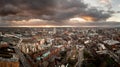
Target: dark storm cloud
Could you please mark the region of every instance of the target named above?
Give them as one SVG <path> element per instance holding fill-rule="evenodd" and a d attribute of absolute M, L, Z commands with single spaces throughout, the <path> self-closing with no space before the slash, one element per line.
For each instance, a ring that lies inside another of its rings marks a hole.
<path fill-rule="evenodd" d="M 0 15 L 5 16 L 5 15 L 14 14 L 14 15 L 18 13 L 20 10 L 16 7 L 10 4 L 6 4 L 8 5 L 4 5 L 0 10 Z"/>
<path fill-rule="evenodd" d="M 40 18 L 46 20 L 50 20 L 59 21 L 66 20 L 72 18 L 76 16 L 89 16 L 95 18 L 95 21 L 101 20 L 105 20 L 111 16 L 111 13 L 107 12 L 109 13 L 104 13 L 104 11 L 101 11 L 95 8 L 93 9 L 89 8 L 89 9 L 87 8 L 89 5 L 83 3 L 82 0 L 0 0 L 0 15 L 2 16 L 6 16 L 2 19 L 5 20 L 19 20 L 26 19 L 27 16 L 27 19 L 32 18 Z"/>
<path fill-rule="evenodd" d="M 81 16 L 88 16 L 94 18 L 94 21 L 97 21 L 106 20 L 110 17 L 112 16 L 110 15 L 114 13 L 114 11 L 109 11 L 99 10 L 95 8 L 90 8 L 88 9 L 83 13 L 82 12 Z"/>

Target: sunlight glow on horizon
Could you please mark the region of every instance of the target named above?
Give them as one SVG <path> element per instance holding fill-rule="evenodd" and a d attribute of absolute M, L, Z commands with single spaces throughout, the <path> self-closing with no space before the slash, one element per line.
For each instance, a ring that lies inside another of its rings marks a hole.
<path fill-rule="evenodd" d="M 82 18 L 75 17 L 77 18 L 73 18 L 69 19 L 69 21 L 74 23 L 81 22 L 81 23 L 84 22 L 88 22 Z"/>

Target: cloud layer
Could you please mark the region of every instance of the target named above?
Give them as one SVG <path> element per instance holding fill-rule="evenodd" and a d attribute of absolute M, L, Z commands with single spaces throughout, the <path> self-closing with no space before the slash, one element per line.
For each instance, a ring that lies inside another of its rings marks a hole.
<path fill-rule="evenodd" d="M 111 13 L 103 10 L 99 10 L 99 9 L 94 7 L 88 8 L 89 5 L 84 3 L 83 0 L 0 0 L 0 15 L 3 21 L 7 21 L 20 20 L 26 20 L 34 18 L 39 19 L 37 18 L 50 21 L 60 22 L 64 22 L 62 21 L 67 20 L 71 18 L 77 17 L 81 17 L 88 16 L 94 18 L 93 20 L 95 21 L 99 21 L 104 20 L 104 21 L 110 17 L 111 17 Z"/>

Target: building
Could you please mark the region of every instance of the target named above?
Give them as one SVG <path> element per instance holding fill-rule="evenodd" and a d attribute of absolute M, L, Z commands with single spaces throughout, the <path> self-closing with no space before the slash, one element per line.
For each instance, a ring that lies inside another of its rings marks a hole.
<path fill-rule="evenodd" d="M 7 61 L 0 61 L 0 67 L 19 67 L 19 62 L 15 62 Z"/>
<path fill-rule="evenodd" d="M 0 48 L 0 67 L 19 67 L 19 58 L 17 54 L 15 53 L 14 49 L 6 47 L 7 48 L 3 47 L 5 48 Z"/>

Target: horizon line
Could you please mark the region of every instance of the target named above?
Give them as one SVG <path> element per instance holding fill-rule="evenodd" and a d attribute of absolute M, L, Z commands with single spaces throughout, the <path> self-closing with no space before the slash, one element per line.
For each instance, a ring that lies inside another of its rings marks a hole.
<path fill-rule="evenodd" d="M 101 28 L 105 27 L 103 28 L 112 27 L 120 27 L 120 26 L 0 26 L 1 27 L 14 27 L 12 28 L 16 27 L 20 28 L 24 27 L 23 28 L 25 27 L 28 28 L 26 27 L 30 28 L 28 27 L 35 28 L 40 28 L 38 27 L 42 28 L 46 28 L 59 27 L 103 27 Z"/>

